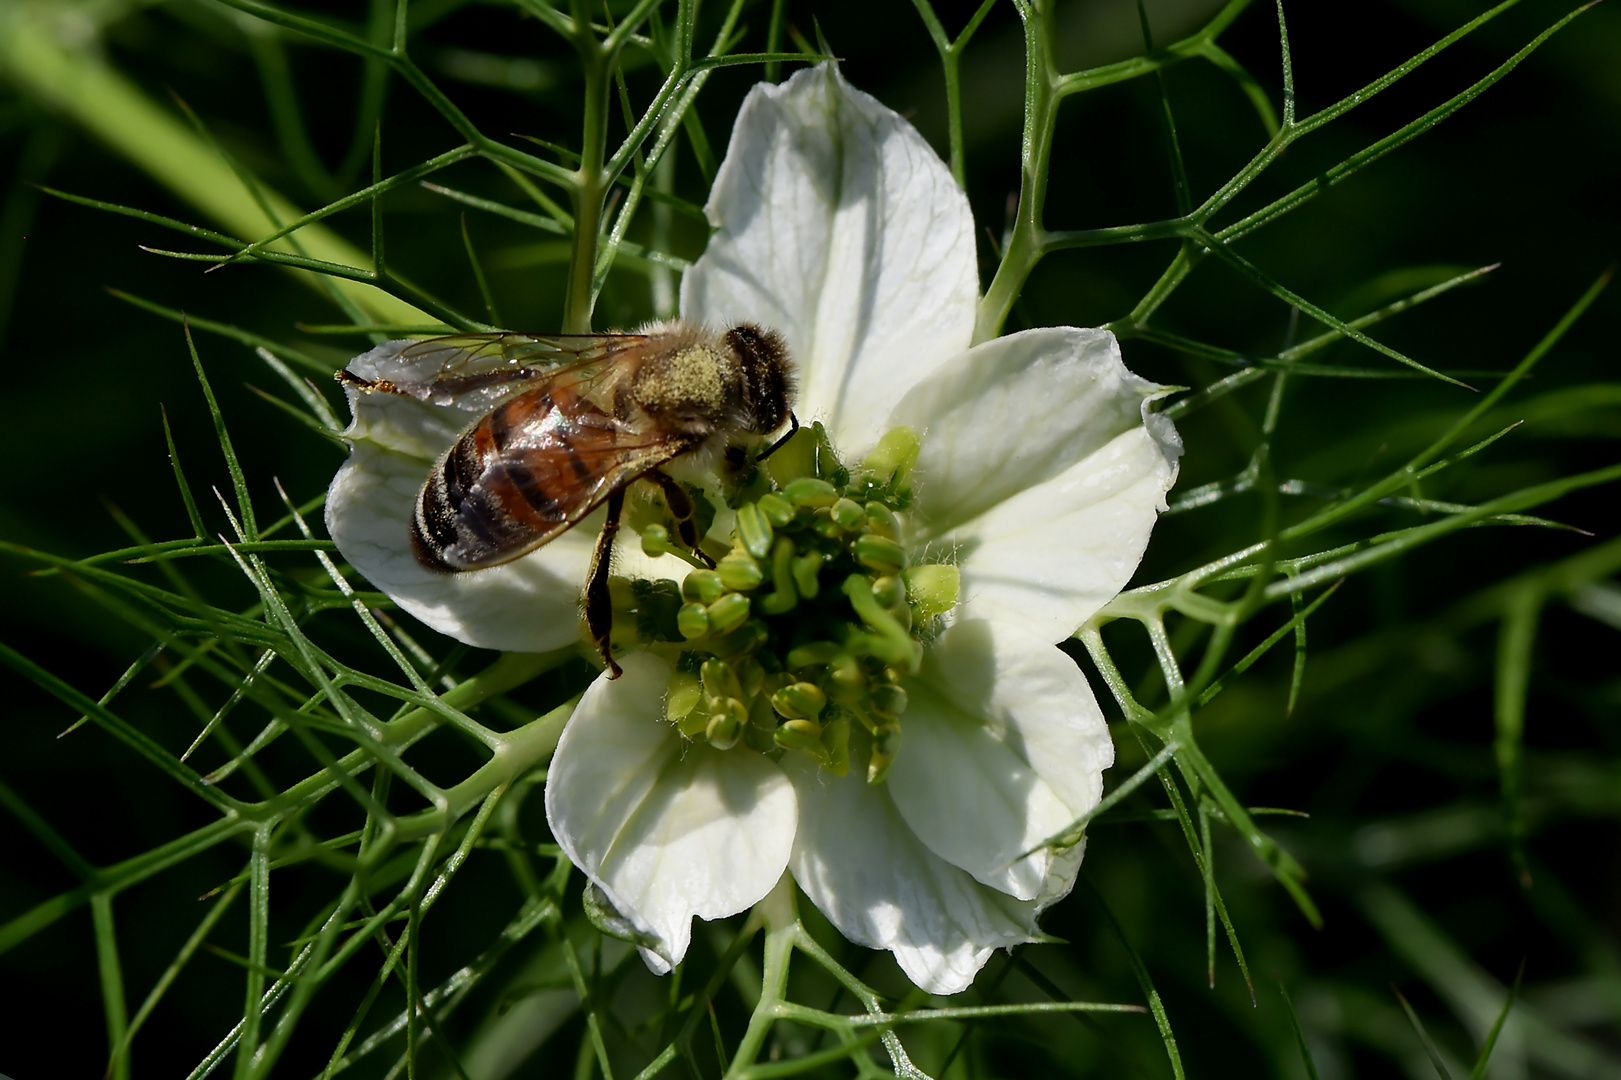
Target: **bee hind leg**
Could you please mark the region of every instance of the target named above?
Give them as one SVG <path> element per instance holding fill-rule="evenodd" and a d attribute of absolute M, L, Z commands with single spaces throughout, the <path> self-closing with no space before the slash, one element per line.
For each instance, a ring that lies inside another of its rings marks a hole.
<path fill-rule="evenodd" d="M 613 613 L 609 582 L 613 541 L 620 525 L 624 498 L 622 489 L 608 496 L 607 504 L 607 516 L 596 543 L 585 593 L 584 602 L 587 628 L 605 664 L 611 679 L 619 678 L 623 671 L 612 657 L 610 640 L 612 627 Z"/>
<path fill-rule="evenodd" d="M 677 540 L 712 569 L 715 564 L 713 559 L 703 551 L 695 520 L 695 507 L 687 491 L 671 477 L 656 468 L 645 476 L 659 486 L 676 527 Z"/>

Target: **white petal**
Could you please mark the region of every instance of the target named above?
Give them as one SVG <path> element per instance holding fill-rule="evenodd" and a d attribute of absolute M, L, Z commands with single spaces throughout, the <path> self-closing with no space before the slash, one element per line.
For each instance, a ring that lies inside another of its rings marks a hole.
<path fill-rule="evenodd" d="M 800 419 L 826 422 L 836 446 L 854 461 L 882 435 L 888 408 L 905 392 L 970 343 L 978 292 L 973 223 L 968 204 L 942 161 L 907 121 L 865 93 L 852 89 L 831 63 L 798 73 L 782 85 L 758 84 L 744 101 L 707 208 L 716 233 L 683 280 L 681 309 L 686 317 L 721 327 L 748 320 L 775 328 L 786 336 L 801 375 Z"/>
<path fill-rule="evenodd" d="M 428 404 L 393 394 L 348 391 L 353 420 L 344 437 L 351 441 L 351 453 L 329 487 L 325 510 L 328 531 L 346 561 L 406 611 L 437 631 L 477 647 L 540 653 L 580 642 L 579 599 L 602 515 L 595 515 L 529 556 L 497 568 L 463 573 L 445 573 L 427 569 L 415 558 L 409 540 L 409 524 L 419 492 L 437 458 L 488 405 L 482 402 L 471 411 L 453 406 Z M 365 378 L 404 376 L 407 366 L 394 358 L 406 342 L 390 342 L 350 362 L 350 370 Z"/>
<path fill-rule="evenodd" d="M 778 765 L 743 747 L 724 752 L 685 740 L 663 717 L 663 700 L 671 667 L 662 659 L 642 652 L 623 658 L 624 675 L 618 681 L 600 677 L 588 689 L 562 735 L 550 767 L 546 791 L 547 815 L 554 835 L 569 857 L 640 930 L 658 936 L 669 959 L 679 963 L 688 947 L 692 916 L 713 920 L 743 911 L 764 897 L 785 871 L 796 827 L 795 793 Z M 669 969 L 664 960 L 645 950 L 642 954 L 656 973 Z"/>
<path fill-rule="evenodd" d="M 857 768 L 841 779 L 823 771 L 799 754 L 788 754 L 782 762 L 799 796 L 799 831 L 793 847 L 792 872 L 801 889 L 847 939 L 860 945 L 890 950 L 913 983 L 933 994 L 954 994 L 967 988 L 994 949 L 1036 940 L 1036 906 L 980 884 L 930 851 L 913 833 L 894 806 L 885 784 L 868 785 Z"/>
<path fill-rule="evenodd" d="M 990 886 L 1026 901 L 1067 892 L 1079 863 L 1043 850 L 1018 858 L 1061 830 L 1100 801 L 1103 769 L 1113 763 L 1113 748 L 1103 716 L 1078 665 L 1058 648 L 1011 624 L 958 621 L 926 656 L 923 671 L 906 685 L 911 700 L 902 721 L 901 747 L 887 780 L 895 805 L 912 830 L 933 852 Z"/>
<path fill-rule="evenodd" d="M 1127 582 L 1142 556 L 1157 513 L 1166 508 L 1165 494 L 1175 481 L 1182 444 L 1171 422 L 1148 407 L 1164 390 L 1125 369 L 1114 336 L 1103 329 L 1052 328 L 1027 331 L 981 344 L 912 390 L 895 408 L 889 423 L 911 425 L 924 435 L 917 471 L 917 518 L 933 552 L 956 557 L 962 572 L 963 617 L 1018 622 L 1053 643 L 1069 635 Z"/>

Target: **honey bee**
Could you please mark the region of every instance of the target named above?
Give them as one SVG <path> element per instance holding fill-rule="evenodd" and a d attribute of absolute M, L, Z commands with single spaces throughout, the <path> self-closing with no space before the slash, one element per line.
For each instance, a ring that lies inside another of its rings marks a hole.
<path fill-rule="evenodd" d="M 610 555 L 628 486 L 642 479 L 660 486 L 682 543 L 703 560 L 688 493 L 662 469 L 676 459 L 718 456 L 790 424 L 789 431 L 759 456 L 766 456 L 796 431 L 794 370 L 781 335 L 744 322 L 719 334 L 685 321 L 650 324 L 631 334 L 534 336 L 512 333 L 462 335 L 415 342 L 399 354 L 400 377 L 365 379 L 344 369 L 338 380 L 365 392 L 384 392 L 466 409 L 488 407 L 432 467 L 417 498 L 408 539 L 420 564 L 443 573 L 474 572 L 520 558 L 559 536 L 606 502 L 607 518 L 597 541 L 583 597 L 587 628 L 613 678 L 621 673 L 609 650 L 612 610 L 608 588 Z"/>

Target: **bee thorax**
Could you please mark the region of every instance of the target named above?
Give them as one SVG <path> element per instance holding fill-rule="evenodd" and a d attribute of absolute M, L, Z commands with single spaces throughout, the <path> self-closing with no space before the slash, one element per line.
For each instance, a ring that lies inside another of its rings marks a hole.
<path fill-rule="evenodd" d="M 653 415 L 677 416 L 684 413 L 712 420 L 724 414 L 736 396 L 736 363 L 706 344 L 692 344 L 646 364 L 635 381 L 633 395 L 638 405 Z"/>

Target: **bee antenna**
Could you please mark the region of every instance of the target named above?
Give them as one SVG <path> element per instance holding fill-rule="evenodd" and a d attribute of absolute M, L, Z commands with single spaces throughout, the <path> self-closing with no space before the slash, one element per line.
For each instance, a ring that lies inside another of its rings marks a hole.
<path fill-rule="evenodd" d="M 800 430 L 800 424 L 795 414 L 791 410 L 789 414 L 790 427 L 788 432 L 775 441 L 763 452 L 756 457 L 756 462 L 762 461 L 774 453 L 790 440 Z"/>

